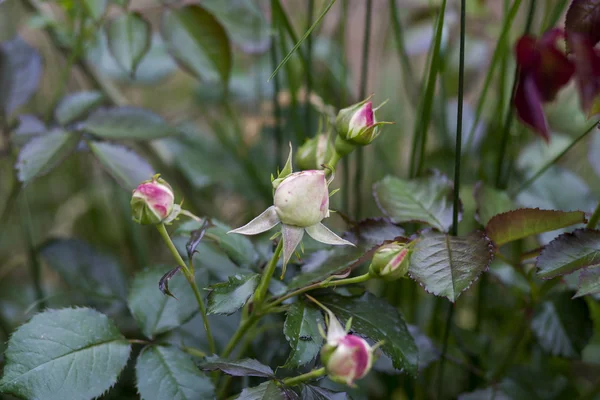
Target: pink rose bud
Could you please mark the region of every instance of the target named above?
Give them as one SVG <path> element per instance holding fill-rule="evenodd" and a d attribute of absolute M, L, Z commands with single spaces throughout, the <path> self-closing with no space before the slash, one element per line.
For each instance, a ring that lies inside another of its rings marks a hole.
<path fill-rule="evenodd" d="M 321 355 L 321 359 L 325 367 L 330 379 L 352 386 L 355 380 L 363 378 L 370 370 L 373 363 L 373 350 L 365 340 L 358 336 L 348 334 L 339 340 L 337 346 L 332 346 L 327 344 L 322 348 Z"/>
<path fill-rule="evenodd" d="M 398 242 L 393 242 L 393 243 L 382 245 L 376 252 L 373 257 L 369 270 L 371 275 L 388 280 L 394 280 L 406 276 L 409 267 L 410 245 L 406 245 Z"/>
<path fill-rule="evenodd" d="M 141 183 L 133 192 L 132 198 L 130 204 L 131 204 L 133 220 L 138 223 L 143 224 L 159 224 L 165 222 L 170 216 L 174 208 L 174 194 L 170 185 L 156 174 L 152 179 Z"/>
<path fill-rule="evenodd" d="M 335 144 L 336 151 L 341 155 L 349 154 L 356 146 L 364 146 L 370 144 L 380 133 L 380 125 L 386 124 L 390 124 L 390 122 L 377 121 L 375 115 L 376 108 L 374 111 L 370 97 L 363 101 L 339 111 L 336 120 L 336 129 L 338 133 L 338 137 Z"/>
<path fill-rule="evenodd" d="M 275 210 L 280 220 L 284 224 L 304 228 L 320 223 L 325 218 L 329 216 L 329 199 L 328 184 L 324 170 L 308 170 L 290 174 L 277 186 L 274 196 L 274 202 Z"/>
<path fill-rule="evenodd" d="M 296 163 L 300 169 L 306 170 L 313 169 L 321 169 L 323 164 L 325 164 L 330 160 L 333 155 L 334 149 L 327 133 L 322 133 L 306 141 L 298 150 L 296 156 Z"/>

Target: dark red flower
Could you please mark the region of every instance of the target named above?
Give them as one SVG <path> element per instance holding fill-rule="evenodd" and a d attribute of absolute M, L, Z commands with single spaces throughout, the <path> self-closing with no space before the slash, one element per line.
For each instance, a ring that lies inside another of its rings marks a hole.
<path fill-rule="evenodd" d="M 547 123 L 541 103 L 552 101 L 560 89 L 569 82 L 576 68 L 563 51 L 557 47 L 557 40 L 564 37 L 563 31 L 559 29 L 553 29 L 548 31 L 539 39 L 527 35 L 520 38 L 515 48 L 517 64 L 519 68 L 519 79 L 514 101 L 519 118 L 537 132 L 547 141 L 549 140 L 549 132 Z"/>
<path fill-rule="evenodd" d="M 586 113 L 590 116 L 600 113 L 600 50 L 596 49 L 593 44 L 586 36 L 573 32 L 569 32 L 568 37 L 569 46 L 573 53 L 575 66 L 575 75 L 580 97 L 581 106 Z"/>

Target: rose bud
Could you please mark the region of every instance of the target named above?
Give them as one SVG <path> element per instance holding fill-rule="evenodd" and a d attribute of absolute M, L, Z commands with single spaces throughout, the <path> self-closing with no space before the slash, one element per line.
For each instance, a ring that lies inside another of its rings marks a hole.
<path fill-rule="evenodd" d="M 327 133 L 322 133 L 308 140 L 298 149 L 296 163 L 300 169 L 306 170 L 313 169 L 321 169 L 323 164 L 327 163 L 331 158 L 334 152 L 334 149 Z"/>
<path fill-rule="evenodd" d="M 169 219 L 174 209 L 174 194 L 170 185 L 156 174 L 152 179 L 141 183 L 133 192 L 131 202 L 132 216 L 134 221 L 141 224 L 158 224 L 163 223 Z"/>
<path fill-rule="evenodd" d="M 410 253 L 410 246 L 402 243 L 395 242 L 383 245 L 378 249 L 374 255 L 371 263 L 369 269 L 371 275 L 388 280 L 394 280 L 404 277 L 408 273 Z"/>
<path fill-rule="evenodd" d="M 365 377 L 371 369 L 373 362 L 373 348 L 368 344 L 366 340 L 358 336 L 350 334 L 347 334 L 338 341 L 336 346 L 331 346 L 327 344 L 321 349 L 321 360 L 325 367 L 330 379 L 350 386 L 354 386 L 354 381 Z"/>

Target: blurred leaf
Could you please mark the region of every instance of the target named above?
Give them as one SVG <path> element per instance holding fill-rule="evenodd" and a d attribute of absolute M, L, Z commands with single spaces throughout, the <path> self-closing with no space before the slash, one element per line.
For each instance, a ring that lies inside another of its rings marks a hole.
<path fill-rule="evenodd" d="M 594 171 L 599 178 L 600 176 L 600 158 L 596 156 L 600 153 L 600 131 L 597 131 L 592 134 L 592 138 L 589 142 L 588 159 Z"/>
<path fill-rule="evenodd" d="M 585 222 L 585 213 L 580 211 L 574 211 L 566 212 L 554 210 L 544 210 L 528 208 L 522 208 L 497 215 L 490 219 L 486 227 L 486 233 L 496 246 L 500 246 L 509 242 L 525 238 L 531 236 Z"/>
<path fill-rule="evenodd" d="M 390 176 L 386 177 L 374 185 L 374 196 L 381 211 L 389 217 L 394 223 L 417 222 L 428 224 L 437 229 L 444 232 L 448 231 L 452 224 L 452 203 L 453 183 L 446 177 L 438 172 L 428 177 L 415 179 L 409 181 Z"/>
<path fill-rule="evenodd" d="M 493 246 L 487 236 L 482 231 L 475 231 L 465 237 L 458 237 L 432 232 L 428 232 L 416 241 L 410 260 L 409 275 L 424 287 L 426 291 L 438 296 L 446 297 L 452 302 L 456 301 L 460 294 L 471 286 L 481 273 L 487 270 L 493 258 Z"/>
<path fill-rule="evenodd" d="M 6 363 L 3 376 L 0 382 L 0 392 L 12 394 L 21 398 L 52 400 L 79 399 L 97 398 L 114 385 L 120 372 L 125 366 L 129 357 L 131 346 L 112 322 L 105 315 L 88 308 L 73 309 L 48 310 L 33 317 L 30 321 L 23 325 L 11 336 L 6 353 Z"/>
<path fill-rule="evenodd" d="M 194 230 L 190 233 L 190 237 L 186 245 L 187 255 L 188 255 L 188 259 L 192 259 L 195 253 L 197 253 L 197 248 L 205 234 L 208 228 L 213 225 L 208 218 L 205 218 L 202 223 L 198 229 Z"/>
<path fill-rule="evenodd" d="M 423 371 L 429 364 L 440 359 L 440 353 L 437 349 L 430 338 L 421 331 L 418 326 L 414 325 L 407 325 L 410 333 L 414 339 L 418 349 L 419 371 Z"/>
<path fill-rule="evenodd" d="M 258 386 L 245 388 L 237 398 L 236 396 L 236 400 L 289 400 L 284 394 L 283 389 L 277 385 L 274 381 L 268 381 L 264 382 Z"/>
<path fill-rule="evenodd" d="M 531 328 L 543 349 L 547 352 L 553 355 L 575 358 L 580 356 L 583 349 L 591 337 L 593 330 L 592 322 L 589 318 L 588 308 L 585 302 L 580 299 L 572 300 L 566 291 L 555 296 L 552 300 L 543 302 L 538 308 L 531 323 Z"/>
<path fill-rule="evenodd" d="M 504 394 L 501 389 L 495 388 L 490 386 L 489 388 L 477 390 L 473 392 L 460 394 L 458 397 L 458 400 L 513 400 Z"/>
<path fill-rule="evenodd" d="M 159 290 L 158 285 L 161 277 L 171 269 L 167 267 L 155 267 L 143 270 L 135 275 L 128 298 L 128 304 L 132 314 L 145 336 L 152 339 L 158 334 L 166 332 L 179 326 L 191 318 L 196 311 L 197 307 L 194 295 L 188 283 L 182 275 L 175 275 L 170 282 L 170 290 L 174 293 L 178 300 L 165 295 Z"/>
<path fill-rule="evenodd" d="M 597 0 L 572 0 L 571 4 L 566 14 L 565 27 L 567 34 L 572 32 L 582 34 L 593 46 L 600 41 L 600 5 Z"/>
<path fill-rule="evenodd" d="M 62 125 L 66 125 L 84 117 L 93 109 L 101 104 L 104 100 L 103 94 L 97 91 L 81 91 L 79 92 L 71 93 L 61 99 L 54 112 L 55 118 L 58 123 Z"/>
<path fill-rule="evenodd" d="M 344 321 L 352 318 L 351 330 L 374 341 L 386 341 L 381 348 L 392 359 L 394 368 L 403 369 L 412 376 L 416 376 L 418 368 L 418 349 L 412 336 L 409 332 L 403 317 L 396 308 L 385 301 L 367 292 L 359 297 L 345 297 L 337 295 L 329 295 L 317 298 L 339 318 Z"/>
<path fill-rule="evenodd" d="M 104 14 L 106 10 L 108 4 L 108 0 L 81 0 L 87 13 L 91 18 L 95 20 L 99 20 Z"/>
<path fill-rule="evenodd" d="M 87 143 L 89 148 L 109 174 L 126 190 L 131 191 L 137 187 L 141 182 L 150 179 L 155 173 L 153 168 L 147 161 L 132 150 L 124 146 L 108 142 L 89 141 Z"/>
<path fill-rule="evenodd" d="M 136 71 L 139 64 L 151 47 L 152 33 L 152 28 L 150 23 L 140 14 L 136 12 L 130 12 L 118 16 L 109 23 L 107 29 L 107 37 L 109 49 L 115 59 L 131 76 L 135 76 Z"/>
<path fill-rule="evenodd" d="M 214 398 L 214 386 L 210 379 L 199 370 L 189 356 L 175 347 L 169 346 L 152 345 L 144 348 L 136 360 L 136 375 L 137 385 L 141 398 L 145 400 L 192 400 Z"/>
<path fill-rule="evenodd" d="M 555 372 L 546 365 L 540 367 L 518 366 L 511 369 L 507 376 L 499 385 L 502 392 L 512 400 L 519 400 L 574 399 L 579 397 L 577 392 L 570 383 L 568 378 Z"/>
<path fill-rule="evenodd" d="M 600 231 L 588 229 L 578 229 L 570 233 L 565 233 L 559 236 L 543 248 L 536 261 L 536 266 L 538 269 L 538 275 L 542 278 L 547 279 L 570 273 L 582 268 L 597 264 L 600 259 Z"/>
<path fill-rule="evenodd" d="M 55 129 L 47 134 L 35 138 L 31 140 L 20 150 L 16 166 L 18 173 L 18 177 L 20 181 L 26 183 L 37 177 L 45 174 L 55 167 L 73 151 L 79 142 L 80 135 L 72 133 L 59 129 Z"/>
<path fill-rule="evenodd" d="M 30 47 L 19 35 L 13 39 L 0 44 L 0 114 L 10 115 L 19 107 L 27 102 L 37 89 L 42 72 L 42 60 L 36 49 Z"/>
<path fill-rule="evenodd" d="M 116 260 L 112 257 L 99 252 L 86 242 L 76 239 L 53 239 L 42 246 L 39 252 L 50 268 L 57 272 L 61 277 L 71 288 L 90 293 L 97 293 L 101 295 L 125 298 L 127 294 L 127 283 L 121 268 Z"/>
<path fill-rule="evenodd" d="M 201 369 L 210 371 L 219 370 L 227 374 L 234 376 L 251 376 L 269 378 L 274 378 L 274 374 L 272 370 L 269 366 L 262 364 L 258 360 L 248 358 L 236 361 L 232 361 L 220 358 L 216 356 L 206 357 L 204 362 L 200 366 Z"/>
<path fill-rule="evenodd" d="M 323 326 L 322 314 L 318 309 L 311 307 L 303 301 L 297 301 L 288 309 L 283 331 L 286 339 L 289 343 L 291 347 L 291 352 L 284 366 L 286 368 L 297 368 L 312 361 L 319 352 L 323 343 L 323 339 L 318 329 L 319 325 Z"/>
<path fill-rule="evenodd" d="M 169 51 L 181 66 L 199 79 L 214 80 L 218 79 L 225 84 L 229 81 L 232 65 L 232 53 L 227 35 L 224 28 L 214 16 L 199 5 L 189 5 L 176 9 L 164 10 L 161 30 L 163 37 L 167 43 Z"/>
<path fill-rule="evenodd" d="M 18 116 L 18 127 L 14 130 L 11 138 L 11 142 L 15 145 L 20 147 L 26 144 L 30 140 L 35 137 L 43 134 L 47 132 L 47 129 L 45 125 L 38 117 L 34 115 L 25 114 Z"/>
<path fill-rule="evenodd" d="M 587 295 L 591 295 L 600 294 L 600 269 L 598 265 L 593 266 L 582 270 L 579 276 L 578 291 L 574 297 L 579 297 Z"/>
<path fill-rule="evenodd" d="M 172 127 L 160 116 L 148 110 L 135 107 L 115 107 L 99 109 L 92 113 L 83 124 L 83 129 L 93 134 L 103 138 L 114 139 L 150 140 L 171 135 L 174 131 Z"/>
<path fill-rule="evenodd" d="M 490 219 L 496 215 L 515 209 L 517 207 L 505 191 L 501 191 L 497 189 L 479 182 L 475 187 L 473 195 L 475 199 L 477 206 L 476 216 L 478 221 L 484 226 L 488 223 Z"/>
<path fill-rule="evenodd" d="M 352 226 L 351 230 L 347 233 L 345 239 L 346 239 L 354 243 L 360 243 L 366 246 L 371 246 L 380 245 L 387 240 L 392 240 L 405 235 L 404 229 L 394 224 L 383 218 L 370 218 L 360 221 Z"/>
<path fill-rule="evenodd" d="M 254 293 L 260 279 L 260 275 L 255 274 L 251 275 L 238 275 L 230 276 L 228 281 L 209 286 L 210 292 L 208 296 L 207 314 L 223 314 L 230 315 L 245 305 L 248 300 Z"/>
<path fill-rule="evenodd" d="M 302 400 L 349 400 L 350 398 L 347 393 L 341 392 L 334 392 L 324 388 L 318 386 L 310 385 L 303 385 L 302 390 L 301 396 Z"/>
<path fill-rule="evenodd" d="M 175 299 L 177 299 L 170 291 L 168 285 L 168 283 L 175 275 L 181 268 L 181 266 L 177 266 L 166 273 L 160 278 L 158 286 L 160 291 L 164 294 L 171 297 Z"/>

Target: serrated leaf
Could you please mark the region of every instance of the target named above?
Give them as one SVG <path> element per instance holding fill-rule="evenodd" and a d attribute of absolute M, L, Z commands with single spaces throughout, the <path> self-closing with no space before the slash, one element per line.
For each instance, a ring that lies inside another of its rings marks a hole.
<path fill-rule="evenodd" d="M 140 108 L 127 106 L 125 107 L 101 108 L 93 112 L 86 121 L 83 122 L 82 126 L 85 131 L 106 139 L 116 139 L 149 140 L 169 136 L 174 132 L 173 128 L 160 116 L 150 111 Z"/>
<path fill-rule="evenodd" d="M 596 0 L 572 0 L 571 4 L 566 14 L 565 27 L 567 33 L 574 32 L 584 35 L 587 40 L 593 45 L 594 45 L 600 41 L 600 3 Z"/>
<path fill-rule="evenodd" d="M 27 399 L 62 400 L 69 399 L 89 399 L 97 397 L 114 385 L 120 372 L 126 365 L 131 349 L 130 345 L 113 323 L 104 315 L 91 309 L 75 309 L 48 310 L 35 316 L 28 322 L 17 329 L 10 339 L 6 353 L 6 364 L 0 386 L 0 392 L 12 394 Z"/>
<path fill-rule="evenodd" d="M 250 275 L 238 275 L 230 276 L 228 281 L 210 286 L 210 292 L 208 296 L 207 314 L 223 314 L 228 315 L 232 314 L 245 305 L 248 300 L 254 293 L 260 279 L 260 275 L 256 274 Z"/>
<path fill-rule="evenodd" d="M 554 210 L 542 210 L 535 208 L 522 208 L 497 215 L 490 219 L 486 227 L 486 233 L 496 246 L 500 246 L 509 242 L 525 238 L 531 236 L 586 222 L 585 213 L 581 211 L 571 211 L 567 212 Z"/>
<path fill-rule="evenodd" d="M 19 36 L 13 39 L 0 44 L 0 114 L 11 115 L 17 108 L 26 103 L 37 89 L 42 72 L 42 63 L 41 58 L 36 49 L 30 46 Z"/>
<path fill-rule="evenodd" d="M 341 392 L 334 392 L 324 388 L 318 386 L 310 385 L 303 385 L 301 396 L 302 400 L 346 400 L 350 399 L 347 393 Z"/>
<path fill-rule="evenodd" d="M 200 364 L 200 369 L 209 371 L 218 370 L 233 376 L 251 376 L 269 378 L 274 378 L 274 374 L 272 370 L 269 366 L 265 365 L 254 359 L 247 358 L 242 360 L 232 361 L 220 358 L 215 356 L 205 358 L 205 361 Z"/>
<path fill-rule="evenodd" d="M 488 223 L 490 219 L 496 215 L 515 209 L 517 207 L 505 191 L 501 191 L 495 188 L 479 182 L 475 187 L 473 195 L 477 204 L 476 216 L 477 220 L 484 226 Z"/>
<path fill-rule="evenodd" d="M 312 307 L 301 300 L 292 304 L 287 313 L 283 331 L 286 339 L 290 345 L 291 351 L 284 367 L 289 368 L 297 368 L 312 361 L 319 352 L 323 343 L 323 339 L 319 331 L 319 325 L 324 328 L 321 311 Z"/>
<path fill-rule="evenodd" d="M 179 326 L 191 318 L 197 309 L 194 295 L 188 283 L 182 275 L 177 275 L 170 280 L 170 289 L 178 300 L 165 295 L 158 288 L 159 281 L 164 274 L 169 271 L 170 267 L 156 267 L 145 269 L 135 275 L 128 298 L 128 305 L 131 312 L 144 334 L 149 338 L 153 338 L 158 334 L 166 332 Z"/>
<path fill-rule="evenodd" d="M 31 140 L 20 150 L 16 165 L 18 172 L 18 177 L 20 181 L 26 183 L 37 177 L 41 176 L 47 173 L 56 166 L 74 150 L 79 141 L 79 135 L 75 134 L 59 129 L 55 129 L 47 134 L 35 138 Z"/>
<path fill-rule="evenodd" d="M 153 168 L 147 161 L 132 150 L 124 146 L 118 144 L 106 142 L 89 141 L 87 144 L 91 151 L 106 170 L 124 189 L 130 191 L 136 188 L 140 182 L 150 179 L 155 173 Z"/>
<path fill-rule="evenodd" d="M 268 381 L 254 387 L 245 388 L 235 400 L 289 400 L 284 394 L 283 389 L 277 385 L 274 381 Z"/>
<path fill-rule="evenodd" d="M 563 292 L 556 296 L 550 301 L 543 302 L 538 308 L 534 317 L 531 322 L 531 328 L 543 349 L 550 354 L 573 358 L 578 357 L 592 335 L 593 329 L 592 323 L 589 318 L 588 308 L 585 302 L 580 299 L 572 300 L 567 292 Z"/>
<path fill-rule="evenodd" d="M 396 307 L 392 306 L 385 301 L 367 292 L 359 297 L 345 297 L 337 295 L 329 295 L 317 298 L 320 302 L 331 310 L 343 323 L 352 318 L 352 330 L 359 335 L 367 337 L 375 342 L 385 341 L 381 349 L 392 359 L 394 367 L 398 369 L 403 369 L 414 377 L 418 369 L 418 350 L 414 340 L 407 327 L 403 317 Z"/>
<path fill-rule="evenodd" d="M 437 173 L 428 177 L 411 180 L 405 180 L 390 176 L 386 177 L 374 185 L 374 196 L 381 211 L 389 217 L 394 223 L 419 222 L 427 224 L 446 233 L 452 225 L 452 202 L 453 184 L 446 176 Z"/>
<path fill-rule="evenodd" d="M 136 362 L 136 374 L 137 386 L 142 400 L 192 400 L 214 398 L 214 386 L 210 379 L 199 370 L 191 359 L 189 355 L 174 347 L 168 346 L 153 345 L 144 348 Z"/>
<path fill-rule="evenodd" d="M 133 77 L 139 64 L 150 48 L 152 37 L 152 29 L 151 25 L 140 13 L 134 12 L 130 12 L 118 16 L 109 23 L 107 29 L 107 37 L 109 50 L 119 65 Z"/>
<path fill-rule="evenodd" d="M 72 288 L 91 293 L 96 293 L 107 296 L 125 298 L 127 294 L 127 284 L 122 270 L 117 261 L 112 257 L 99 252 L 86 242 L 76 239 L 55 239 L 49 241 L 40 248 L 40 254 L 50 268 L 59 273 L 62 279 Z"/>
<path fill-rule="evenodd" d="M 54 111 L 55 119 L 59 124 L 66 125 L 84 117 L 93 109 L 101 104 L 104 100 L 104 95 L 97 91 L 81 91 L 79 92 L 71 93 L 61 99 L 61 100 Z"/>
<path fill-rule="evenodd" d="M 541 252 L 536 261 L 536 266 L 540 277 L 547 279 L 573 272 L 579 269 L 600 263 L 600 231 L 588 229 L 579 229 L 569 233 L 565 233 L 560 235 L 546 246 Z"/>
<path fill-rule="evenodd" d="M 582 270 L 579 276 L 578 289 L 574 298 L 575 298 L 587 295 L 591 295 L 600 294 L 600 266 L 596 265 L 589 268 Z"/>
<path fill-rule="evenodd" d="M 465 237 L 459 237 L 433 232 L 427 232 L 421 238 L 417 240 L 411 255 L 409 270 L 409 275 L 423 286 L 425 290 L 435 295 L 446 297 L 453 303 L 464 290 L 468 289 L 481 273 L 487 270 L 493 258 L 493 247 L 490 241 L 482 231 L 476 231 Z"/>
<path fill-rule="evenodd" d="M 199 5 L 189 5 L 176 9 L 171 9 L 164 12 L 161 27 L 161 31 L 170 52 L 181 66 L 199 79 L 214 80 L 218 79 L 226 85 L 230 76 L 232 65 L 232 53 L 229 41 L 224 28 L 214 16 Z"/>

